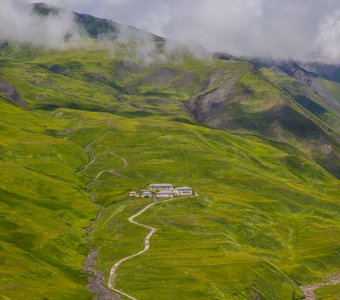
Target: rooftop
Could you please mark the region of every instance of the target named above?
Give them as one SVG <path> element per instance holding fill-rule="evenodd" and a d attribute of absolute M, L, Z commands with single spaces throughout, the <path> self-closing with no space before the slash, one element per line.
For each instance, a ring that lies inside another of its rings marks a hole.
<path fill-rule="evenodd" d="M 164 184 L 150 184 L 149 187 L 173 187 L 173 185 L 171 184 L 166 183 Z"/>
<path fill-rule="evenodd" d="M 173 194 L 173 192 L 164 190 L 162 191 L 161 191 L 157 194 Z"/>
<path fill-rule="evenodd" d="M 190 190 L 193 188 L 189 187 L 177 187 L 176 190 L 189 190 L 190 188 Z"/>

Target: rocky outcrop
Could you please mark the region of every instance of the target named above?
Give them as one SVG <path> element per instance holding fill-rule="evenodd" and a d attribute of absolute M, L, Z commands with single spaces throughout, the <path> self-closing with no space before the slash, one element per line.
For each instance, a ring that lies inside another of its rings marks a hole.
<path fill-rule="evenodd" d="M 338 101 L 328 92 L 323 88 L 319 82 L 321 77 L 315 73 L 306 70 L 297 64 L 295 63 L 289 63 L 282 67 L 283 71 L 290 76 L 294 77 L 308 87 L 315 93 L 320 96 L 324 103 L 335 110 L 339 113 L 340 111 Z"/>
<path fill-rule="evenodd" d="M 100 271 L 96 269 L 97 250 L 93 248 L 88 255 L 86 259 L 83 263 L 83 270 L 87 273 L 92 275 L 89 278 L 87 287 L 89 291 L 91 291 L 94 295 L 92 300 L 122 300 L 117 294 L 110 290 L 106 286 L 106 282 L 104 274 Z"/>
<path fill-rule="evenodd" d="M 205 121 L 211 115 L 213 111 L 217 109 L 221 103 L 225 102 L 232 91 L 234 86 L 240 77 L 238 75 L 232 77 L 221 86 L 215 89 L 200 95 L 196 98 L 192 100 L 183 102 L 186 108 L 190 111 L 194 118 L 201 121 Z"/>
<path fill-rule="evenodd" d="M 17 91 L 16 87 L 13 85 L 0 78 L 0 96 L 1 96 L 8 101 L 14 104 L 22 107 L 26 107 L 26 103 L 21 97 Z"/>

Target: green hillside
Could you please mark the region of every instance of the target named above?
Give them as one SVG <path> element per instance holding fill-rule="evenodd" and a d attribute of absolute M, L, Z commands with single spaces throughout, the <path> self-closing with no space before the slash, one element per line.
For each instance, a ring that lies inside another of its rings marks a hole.
<path fill-rule="evenodd" d="M 340 118 L 338 113 L 339 109 L 335 104 L 331 102 L 325 103 L 324 99 L 322 99 L 320 95 L 318 95 L 306 86 L 305 86 L 296 79 L 285 75 L 281 75 L 274 72 L 268 69 L 264 68 L 261 71 L 276 84 L 288 93 L 304 108 L 324 122 L 337 133 L 340 129 Z M 339 97 L 335 94 L 339 91 L 339 87 L 340 87 L 338 83 L 325 80 L 322 80 L 322 85 L 329 90 L 329 91 L 334 98 Z"/>
<path fill-rule="evenodd" d="M 103 45 L 94 46 L 91 41 L 85 41 L 84 47 L 56 52 L 30 49 L 3 49 L 3 58 L 0 62 L 0 78 L 9 85 L 2 85 L 0 105 L 0 160 L 1 168 L 0 203 L 1 207 L 0 232 L 0 299 L 90 299 L 91 295 L 86 288 L 87 281 L 81 265 L 90 249 L 87 239 L 98 251 L 97 267 L 108 279 L 110 268 L 117 261 L 142 249 L 147 230 L 130 224 L 127 219 L 152 200 L 129 200 L 128 193 L 154 182 L 170 182 L 176 185 L 190 185 L 200 196 L 179 199 L 153 207 L 137 220 L 157 228 L 150 251 L 122 265 L 118 270 L 116 287 L 139 299 L 302 299 L 299 286 L 321 281 L 328 276 L 339 271 L 340 255 L 339 185 L 337 179 L 322 166 L 336 174 L 338 146 L 333 135 L 327 133 L 328 124 L 297 103 L 246 61 L 197 60 L 188 54 L 173 53 L 164 61 L 162 44 L 159 44 L 159 59 L 146 63 L 141 62 L 141 53 L 134 43 L 122 46 L 114 43 L 109 50 Z M 87 183 L 98 177 L 90 186 L 99 203 L 107 208 L 88 234 L 84 231 L 96 217 L 99 208 L 92 203 L 86 189 Z M 13 101 L 14 89 L 24 104 Z M 331 146 L 331 152 L 321 152 L 325 145 Z M 91 156 L 92 163 L 83 168 Z"/>
<path fill-rule="evenodd" d="M 96 207 L 90 203 L 84 188 L 84 184 L 77 175 L 76 171 L 87 159 L 81 147 L 65 139 L 55 137 L 55 132 L 61 132 L 71 125 L 67 120 L 52 120 L 50 116 L 38 112 L 24 111 L 5 102 L 1 98 L 0 103 L 0 125 L 1 131 L 0 154 L 1 181 L 0 190 L 0 247 L 1 251 L 0 258 L 0 299 L 44 299 L 68 299 L 85 298 L 88 294 L 85 287 L 86 283 L 86 277 L 81 271 L 83 259 L 90 249 L 82 237 L 85 232 L 81 229 L 87 226 L 90 220 L 95 214 Z"/>
<path fill-rule="evenodd" d="M 19 94 L 34 108 L 51 110 L 62 107 L 92 111 L 101 111 L 124 115 L 171 113 L 177 115 L 185 109 L 177 104 L 182 101 L 191 117 L 209 126 L 239 133 L 250 133 L 281 142 L 288 143 L 301 149 L 323 167 L 337 177 L 340 177 L 339 148 L 337 143 L 339 124 L 339 118 L 335 112 L 323 107 L 302 95 L 292 98 L 266 77 L 273 78 L 269 72 L 263 74 L 247 62 L 239 61 L 206 60 L 196 59 L 186 52 L 166 52 L 162 43 L 144 42 L 126 44 L 93 42 L 89 40 L 82 47 L 62 52 L 37 53 L 31 54 L 27 51 L 3 51 L 10 60 L 3 60 L 0 71 L 0 77 L 10 83 L 15 83 Z M 19 61 L 13 61 L 10 57 L 16 57 Z M 149 62 L 150 56 L 154 56 L 153 60 Z M 20 78 L 20 82 L 16 83 L 16 78 Z"/>

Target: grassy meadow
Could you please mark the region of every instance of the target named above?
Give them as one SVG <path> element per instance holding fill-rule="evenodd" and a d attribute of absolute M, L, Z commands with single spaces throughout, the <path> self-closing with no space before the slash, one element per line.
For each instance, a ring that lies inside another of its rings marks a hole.
<path fill-rule="evenodd" d="M 55 136 L 55 132 L 63 132 L 70 124 L 66 121 L 53 119 L 44 113 L 24 111 L 5 102 L 1 98 L 0 103 L 0 126 L 1 130 L 0 155 L 0 208 L 0 299 L 70 299 L 85 298 L 89 295 L 86 289 L 86 277 L 82 272 L 82 262 L 89 249 L 83 238 L 84 232 L 82 228 L 87 226 L 96 213 L 97 208 L 89 201 L 83 182 L 76 173 L 77 169 L 86 162 L 87 158 L 82 149 L 73 143 Z"/>
<path fill-rule="evenodd" d="M 339 293 L 340 289 L 340 285 L 333 285 L 335 286 L 330 286 L 322 287 L 316 290 L 316 299 L 319 300 L 338 300 L 340 299 L 340 295 Z"/>
<path fill-rule="evenodd" d="M 107 275 L 113 262 L 136 252 L 142 248 L 145 230 L 128 223 L 127 218 L 146 204 L 147 200 L 131 200 L 126 197 L 130 190 L 140 189 L 153 182 L 171 182 L 177 185 L 191 185 L 199 194 L 198 198 L 182 199 L 154 207 L 138 220 L 160 229 L 154 236 L 151 251 L 122 265 L 117 274 L 117 287 L 141 299 L 172 299 L 176 297 L 187 299 L 247 299 L 258 296 L 264 299 L 300 299 L 299 284 L 319 280 L 327 273 L 336 272 L 339 259 L 337 234 L 339 229 L 337 181 L 319 167 L 306 159 L 290 146 L 264 141 L 252 136 L 243 137 L 195 125 L 170 121 L 166 118 L 142 118 L 128 119 L 108 116 L 107 127 L 96 116 L 94 121 L 102 124 L 102 136 L 92 148 L 98 160 L 86 171 L 93 176 L 101 170 L 108 170 L 93 187 L 100 202 L 109 208 L 96 226 L 92 238 L 94 243 L 100 245 L 99 266 Z M 82 142 L 95 140 L 93 125 L 87 117 L 86 126 L 80 128 Z M 129 163 L 125 169 L 122 161 L 111 153 L 124 157 Z M 70 135 L 79 143 L 77 129 Z"/>
<path fill-rule="evenodd" d="M 100 204 L 106 207 L 104 214 L 97 222 L 88 238 L 98 250 L 97 267 L 108 277 L 111 266 L 120 259 L 141 250 L 147 231 L 128 222 L 129 217 L 150 202 L 144 199 L 128 199 L 130 190 L 142 189 L 149 183 L 163 182 L 192 186 L 200 196 L 179 199 L 153 207 L 137 220 L 159 229 L 153 237 L 150 251 L 122 265 L 117 272 L 116 287 L 140 299 L 283 299 L 302 299 L 299 286 L 321 281 L 327 276 L 339 271 L 340 258 L 339 181 L 293 144 L 276 142 L 253 135 L 241 135 L 208 127 L 190 118 L 181 101 L 200 93 L 206 76 L 216 77 L 208 88 L 213 89 L 233 74 L 242 73 L 241 83 L 248 84 L 260 94 L 275 97 L 277 91 L 267 91 L 268 85 L 246 73 L 248 66 L 242 62 L 204 62 L 191 58 L 182 59 L 180 67 L 167 66 L 167 62 L 162 63 L 162 73 L 156 65 L 141 66 L 122 52 L 115 52 L 115 59 L 105 50 L 69 50 L 62 52 L 50 52 L 31 57 L 26 53 L 10 53 L 6 60 L 1 61 L 0 77 L 13 84 L 31 109 L 22 109 L 0 98 L 0 162 L 1 166 L 0 203 L 0 299 L 91 299 L 86 289 L 87 277 L 82 271 L 82 262 L 90 249 L 84 239 L 84 229 L 90 225 L 98 210 L 86 192 L 86 183 L 104 171 L 92 185 L 92 190 Z M 252 114 L 261 101 L 257 99 L 248 103 L 243 104 Z M 95 161 L 80 173 L 80 168 L 88 162 L 88 151 Z M 336 290 L 330 288 L 319 292 L 328 295 Z"/>

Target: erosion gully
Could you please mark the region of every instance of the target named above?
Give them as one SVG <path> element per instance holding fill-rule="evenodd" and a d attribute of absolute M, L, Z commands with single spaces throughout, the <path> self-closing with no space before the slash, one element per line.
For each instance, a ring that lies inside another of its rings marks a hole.
<path fill-rule="evenodd" d="M 99 209 L 99 211 L 96 217 L 92 222 L 89 227 L 85 228 L 86 236 L 85 234 L 85 239 L 91 249 L 83 263 L 83 270 L 89 275 L 87 288 L 90 292 L 94 294 L 93 300 L 121 300 L 121 298 L 115 293 L 106 286 L 106 282 L 104 274 L 96 268 L 96 263 L 97 259 L 98 251 L 88 238 L 92 231 L 95 224 L 101 217 L 106 208 L 103 206 L 97 203 L 97 200 L 95 196 L 92 192 L 91 187 L 94 182 L 100 178 L 100 176 L 106 171 L 101 171 L 97 176 L 91 179 L 86 185 L 86 189 L 90 197 L 92 202 L 96 204 Z M 81 168 L 79 172 L 83 171 L 90 165 L 95 161 L 90 152 L 87 151 L 88 158 L 88 162 Z"/>

